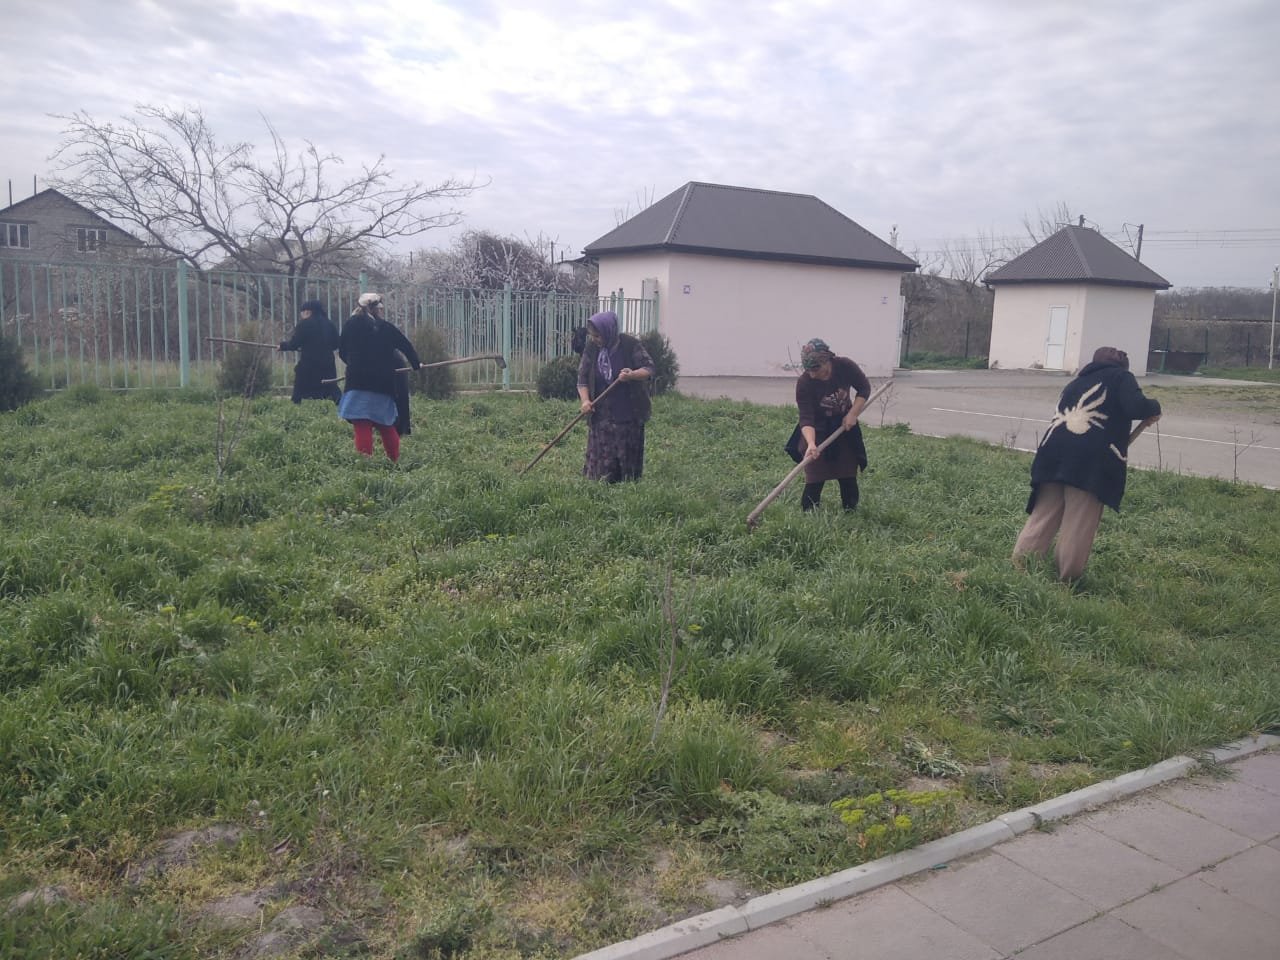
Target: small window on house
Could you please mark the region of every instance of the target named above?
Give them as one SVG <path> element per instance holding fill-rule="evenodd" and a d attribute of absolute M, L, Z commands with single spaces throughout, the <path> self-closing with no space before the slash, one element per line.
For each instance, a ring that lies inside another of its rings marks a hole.
<path fill-rule="evenodd" d="M 107 233 L 105 229 L 89 228 L 77 228 L 77 250 L 81 252 L 93 252 L 98 250 L 107 243 Z"/>
<path fill-rule="evenodd" d="M 7 247 L 30 249 L 30 225 L 23 223 L 0 222 L 0 246 Z"/>

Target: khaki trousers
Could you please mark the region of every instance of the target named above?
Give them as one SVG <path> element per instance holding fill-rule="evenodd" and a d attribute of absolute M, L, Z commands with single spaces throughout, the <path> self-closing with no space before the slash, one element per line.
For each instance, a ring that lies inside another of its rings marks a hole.
<path fill-rule="evenodd" d="M 1103 504 L 1093 495 L 1083 490 L 1058 483 L 1040 484 L 1033 509 L 1016 541 L 1013 553 L 1014 560 L 1028 554 L 1045 557 L 1056 536 L 1055 560 L 1061 580 L 1075 580 L 1083 573 L 1093 544 L 1103 511 Z"/>

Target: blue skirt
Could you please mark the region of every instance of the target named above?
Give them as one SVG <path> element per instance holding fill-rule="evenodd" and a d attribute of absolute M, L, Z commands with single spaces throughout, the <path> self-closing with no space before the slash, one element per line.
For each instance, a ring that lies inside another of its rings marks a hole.
<path fill-rule="evenodd" d="M 347 390 L 342 395 L 338 408 L 338 416 L 346 421 L 367 420 L 385 426 L 393 426 L 397 420 L 397 410 L 394 398 L 386 394 L 362 390 Z"/>

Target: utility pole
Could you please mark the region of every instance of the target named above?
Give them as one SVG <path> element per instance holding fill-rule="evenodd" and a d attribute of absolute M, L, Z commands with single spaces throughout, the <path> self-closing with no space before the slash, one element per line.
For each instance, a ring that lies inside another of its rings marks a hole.
<path fill-rule="evenodd" d="M 1143 223 L 1138 225 L 1137 243 L 1135 257 L 1140 263 L 1144 226 Z"/>
<path fill-rule="evenodd" d="M 1271 326 L 1271 331 L 1268 361 L 1268 369 L 1274 369 L 1275 349 L 1277 292 L 1280 285 L 1280 265 L 1273 267 L 1273 275 L 1271 285 L 1273 293 L 1273 308 Z"/>

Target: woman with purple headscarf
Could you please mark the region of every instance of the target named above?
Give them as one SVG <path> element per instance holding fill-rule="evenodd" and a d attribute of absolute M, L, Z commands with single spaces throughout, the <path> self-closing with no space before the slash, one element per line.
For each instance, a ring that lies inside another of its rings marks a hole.
<path fill-rule="evenodd" d="M 805 463 L 805 481 L 801 502 L 802 510 L 809 511 L 819 505 L 822 490 L 827 480 L 838 480 L 844 510 L 855 510 L 859 500 L 857 472 L 867 467 L 867 456 L 858 418 L 870 395 L 870 381 L 855 362 L 848 358 L 835 356 L 824 340 L 814 338 L 801 347 L 802 372 L 796 384 L 796 400 L 800 420 L 786 448 L 795 460 Z M 843 424 L 845 432 L 819 455 L 818 446 Z"/>
<path fill-rule="evenodd" d="M 654 362 L 643 344 L 636 337 L 620 332 L 617 313 L 609 311 L 592 315 L 587 324 L 588 343 L 580 361 L 577 385 L 582 412 L 591 414 L 584 475 L 590 479 L 603 479 L 610 483 L 639 479 L 643 470 L 645 425 L 651 413 L 649 382 L 655 374 Z M 614 382 L 621 383 L 597 404 L 597 398 Z"/>

